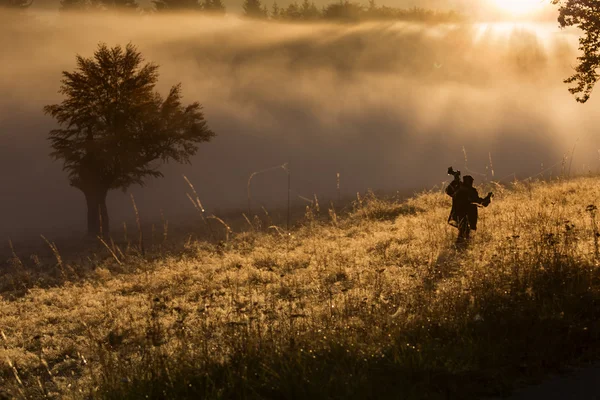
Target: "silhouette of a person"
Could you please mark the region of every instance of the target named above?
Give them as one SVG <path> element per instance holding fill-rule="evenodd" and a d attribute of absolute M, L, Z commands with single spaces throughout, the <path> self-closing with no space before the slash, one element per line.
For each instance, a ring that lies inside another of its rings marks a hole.
<path fill-rule="evenodd" d="M 453 211 L 454 215 L 451 214 L 451 218 L 457 223 L 459 232 L 457 239 L 457 244 L 462 244 L 469 240 L 470 236 L 470 230 L 477 230 L 478 212 L 478 205 L 486 207 L 490 204 L 492 195 L 491 191 L 485 198 L 480 198 L 477 191 L 473 186 L 474 179 L 468 175 L 463 177 L 463 181 L 453 195 Z"/>
<path fill-rule="evenodd" d="M 455 171 L 451 168 L 449 168 L 448 173 L 454 176 L 454 180 L 450 183 L 446 189 L 446 194 L 452 197 L 452 206 L 448 221 L 449 224 L 455 227 L 458 227 L 458 220 L 456 216 L 455 207 L 455 202 L 454 197 L 456 193 L 460 188 L 462 184 L 460 177 L 460 171 Z"/>

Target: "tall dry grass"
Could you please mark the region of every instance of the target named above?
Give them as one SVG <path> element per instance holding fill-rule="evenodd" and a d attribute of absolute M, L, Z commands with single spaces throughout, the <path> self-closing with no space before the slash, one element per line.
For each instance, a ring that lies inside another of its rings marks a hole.
<path fill-rule="evenodd" d="M 2 336 L 0 384 L 9 396 L 17 398 L 319 398 L 469 398 L 507 392 L 517 380 L 544 374 L 583 357 L 594 358 L 599 347 L 600 280 L 597 215 L 600 187 L 598 178 L 582 178 L 566 181 L 522 183 L 494 187 L 495 201 L 481 212 L 480 228 L 466 251 L 453 248 L 456 231 L 446 224 L 450 201 L 440 192 L 424 192 L 404 202 L 380 199 L 372 194 L 360 196 L 346 215 L 317 206 L 318 200 L 307 208 L 303 226 L 291 232 L 273 229 L 261 232 L 250 222 L 251 230 L 229 234 L 228 241 L 189 241 L 184 252 L 165 254 L 150 261 L 126 257 L 120 267 L 112 256 L 93 266 L 95 277 L 51 288 L 32 288 L 20 298 L 0 301 Z"/>

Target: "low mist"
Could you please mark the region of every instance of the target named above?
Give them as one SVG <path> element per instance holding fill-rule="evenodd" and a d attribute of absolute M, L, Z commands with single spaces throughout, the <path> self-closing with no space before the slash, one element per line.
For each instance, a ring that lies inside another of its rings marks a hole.
<path fill-rule="evenodd" d="M 60 161 L 51 161 L 47 132 L 57 125 L 42 112 L 42 106 L 62 101 L 58 92 L 62 71 L 75 69 L 75 54 L 91 57 L 100 41 L 110 45 L 134 43 L 148 61 L 160 64 L 158 90 L 164 94 L 174 84 L 182 82 L 184 102 L 200 101 L 209 125 L 218 135 L 211 143 L 202 144 L 191 165 L 164 165 L 164 179 L 149 180 L 145 188 L 131 188 L 143 217 L 156 218 L 162 210 L 168 219 L 195 212 L 186 195 L 188 189 L 182 174 L 191 180 L 209 214 L 246 207 L 246 183 L 251 173 L 289 162 L 294 202 L 316 196 L 333 199 L 336 195 L 336 173 L 340 173 L 342 195 L 349 196 L 370 188 L 389 192 L 419 190 L 442 185 L 450 164 L 466 173 L 464 164 L 479 183 L 486 179 L 507 182 L 534 176 L 547 177 L 560 174 L 564 155 L 574 153 L 570 173 L 598 172 L 600 140 L 594 130 L 599 122 L 596 97 L 583 106 L 575 102 L 562 82 L 571 72 L 576 59 L 577 32 L 559 31 L 555 24 L 472 23 L 445 25 L 381 22 L 356 25 L 303 24 L 293 25 L 243 20 L 235 17 L 219 18 L 180 16 L 73 16 L 42 14 L 33 16 L 0 15 L 0 94 L 1 235 L 23 236 L 50 232 L 84 232 L 85 206 L 82 193 L 70 187 Z M 252 182 L 253 205 L 275 207 L 286 203 L 287 179 L 284 170 L 274 170 L 257 175 Z M 128 193 L 110 192 L 109 209 L 114 227 L 133 214 Z"/>

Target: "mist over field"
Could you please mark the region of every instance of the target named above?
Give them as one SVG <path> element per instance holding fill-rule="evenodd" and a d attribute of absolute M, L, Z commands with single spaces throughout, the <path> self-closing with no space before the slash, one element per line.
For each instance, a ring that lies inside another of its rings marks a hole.
<path fill-rule="evenodd" d="M 375 3 L 382 6 L 406 8 L 416 7 L 435 10 L 455 11 L 470 16 L 476 16 L 480 18 L 505 18 L 509 15 L 499 15 L 499 7 L 493 1 L 485 0 L 379 0 Z M 555 7 L 549 4 L 549 0 L 539 0 L 537 3 L 538 9 L 535 13 L 527 15 L 529 19 L 533 16 L 537 19 L 556 20 L 556 11 Z M 56 12 L 60 5 L 60 0 L 35 0 L 32 4 L 31 9 L 38 10 L 46 10 Z M 223 0 L 222 2 L 228 11 L 228 13 L 240 14 L 243 12 L 242 1 L 236 0 Z M 152 0 L 141 0 L 137 2 L 143 8 L 153 8 Z M 314 3 L 319 8 L 328 4 L 333 3 L 329 0 L 315 0 Z M 294 0 L 278 0 L 277 5 L 285 7 L 294 2 Z M 268 7 L 272 6 L 273 1 L 268 1 L 263 3 Z M 509 18 L 514 19 L 514 14 Z"/>
<path fill-rule="evenodd" d="M 353 25 L 292 25 L 242 20 L 235 17 L 218 18 L 181 16 L 62 16 L 39 14 L 25 22 L 13 15 L 0 16 L 0 172 L 0 234 L 15 236 L 84 230 L 85 204 L 82 193 L 70 187 L 60 161 L 51 161 L 47 132 L 57 125 L 41 111 L 44 105 L 62 101 L 58 91 L 62 71 L 75 69 L 75 54 L 90 57 L 100 41 L 113 45 L 135 43 L 147 60 L 160 64 L 158 90 L 164 94 L 173 85 L 181 81 L 185 103 L 201 102 L 210 128 L 218 134 L 211 143 L 202 144 L 191 165 L 165 165 L 163 179 L 150 180 L 145 188 L 132 188 L 143 217 L 154 218 L 163 210 L 167 219 L 193 212 L 182 173 L 190 179 L 209 213 L 246 207 L 246 181 L 252 172 L 289 162 L 292 175 L 293 198 L 318 196 L 333 198 L 336 194 L 336 173 L 341 173 L 341 192 L 348 196 L 369 188 L 389 191 L 423 189 L 440 185 L 450 164 L 464 170 L 463 145 L 468 155 L 468 166 L 477 182 L 482 180 L 491 154 L 495 179 L 528 178 L 555 164 L 545 176 L 560 174 L 562 157 L 575 149 L 572 173 L 598 172 L 600 139 L 594 132 L 599 122 L 595 97 L 586 105 L 576 104 L 563 83 L 575 62 L 577 32 L 559 31 L 554 22 L 546 25 L 469 23 L 448 25 L 382 22 Z M 276 170 L 254 177 L 252 187 L 254 204 L 272 207 L 285 203 L 287 192 L 285 172 Z M 132 213 L 129 195 L 117 191 L 109 193 L 109 210 L 114 228 Z"/>

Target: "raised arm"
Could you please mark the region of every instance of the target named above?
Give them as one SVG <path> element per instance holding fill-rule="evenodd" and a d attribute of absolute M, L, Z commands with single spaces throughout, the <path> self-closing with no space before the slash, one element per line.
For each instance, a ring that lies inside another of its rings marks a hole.
<path fill-rule="evenodd" d="M 455 178 L 448 186 L 445 191 L 448 196 L 453 197 L 460 187 L 460 178 L 458 177 L 459 178 Z"/>
<path fill-rule="evenodd" d="M 490 204 L 493 193 L 491 192 L 484 198 L 479 197 L 478 191 L 477 190 L 473 188 L 470 194 L 469 201 L 473 204 L 479 204 L 485 207 L 486 207 Z"/>

